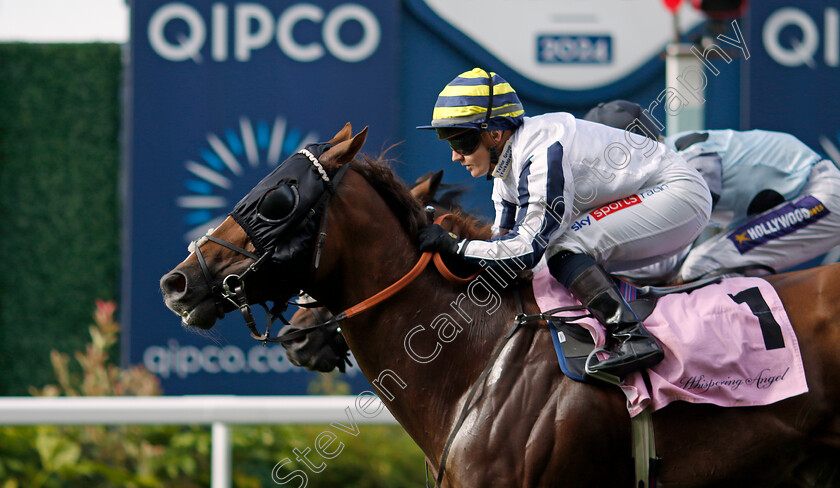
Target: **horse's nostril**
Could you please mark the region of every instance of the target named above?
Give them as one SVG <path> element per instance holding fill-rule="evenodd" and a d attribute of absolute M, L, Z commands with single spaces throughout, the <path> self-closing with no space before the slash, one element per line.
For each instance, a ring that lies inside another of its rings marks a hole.
<path fill-rule="evenodd" d="M 171 273 L 163 278 L 161 281 L 161 287 L 165 294 L 169 295 L 176 294 L 182 294 L 186 291 L 187 285 L 187 281 L 186 276 L 181 273 L 176 271 Z"/>

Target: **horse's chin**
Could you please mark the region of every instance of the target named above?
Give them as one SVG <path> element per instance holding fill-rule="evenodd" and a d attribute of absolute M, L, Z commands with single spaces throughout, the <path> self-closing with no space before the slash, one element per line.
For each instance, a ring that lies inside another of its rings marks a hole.
<path fill-rule="evenodd" d="M 212 328 L 215 324 L 218 318 L 215 303 L 211 301 L 205 301 L 190 309 L 180 312 L 172 310 L 182 318 L 182 325 L 186 327 L 194 327 L 206 330 Z"/>

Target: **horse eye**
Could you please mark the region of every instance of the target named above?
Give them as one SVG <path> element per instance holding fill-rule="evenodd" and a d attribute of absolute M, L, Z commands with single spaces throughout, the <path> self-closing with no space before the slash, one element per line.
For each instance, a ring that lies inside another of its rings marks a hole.
<path fill-rule="evenodd" d="M 297 192 L 290 186 L 284 185 L 268 192 L 264 197 L 258 208 L 259 214 L 269 220 L 282 220 L 290 216 L 297 204 Z"/>

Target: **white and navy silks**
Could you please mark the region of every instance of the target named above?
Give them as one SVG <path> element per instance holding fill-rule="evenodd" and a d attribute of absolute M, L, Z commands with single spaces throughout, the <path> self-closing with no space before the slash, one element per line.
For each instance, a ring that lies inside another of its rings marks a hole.
<path fill-rule="evenodd" d="M 627 274 L 636 277 L 648 277 L 666 274 L 677 266 L 681 280 L 690 280 L 717 269 L 759 264 L 781 271 L 814 258 L 840 244 L 840 169 L 790 134 L 758 130 L 747 131 L 714 130 L 680 133 L 666 138 L 665 144 L 675 149 L 703 175 L 716 199 L 709 224 L 719 230 L 717 234 L 693 248 L 688 247 L 678 255 L 655 266 Z"/>
<path fill-rule="evenodd" d="M 674 255 L 695 239 L 707 224 L 711 205 L 709 190 L 701 176 L 674 152 L 651 140 L 625 131 L 578 119 L 567 113 L 554 113 L 526 118 L 505 146 L 494 171 L 493 199 L 495 206 L 494 238 L 489 241 L 463 241 L 459 250 L 465 259 L 484 265 L 500 265 L 515 269 L 535 268 L 543 258 L 548 258 L 563 250 L 589 255 L 609 271 L 637 268 Z"/>

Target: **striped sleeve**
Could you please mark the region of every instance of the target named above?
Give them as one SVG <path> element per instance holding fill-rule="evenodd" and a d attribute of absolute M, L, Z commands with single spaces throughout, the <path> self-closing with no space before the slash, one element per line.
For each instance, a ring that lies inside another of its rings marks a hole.
<path fill-rule="evenodd" d="M 554 233 L 562 231 L 564 225 L 568 225 L 566 216 L 568 212 L 563 198 L 568 178 L 564 172 L 563 157 L 563 147 L 559 142 L 555 142 L 540 153 L 534 155 L 523 164 L 517 179 L 517 203 L 497 202 L 496 226 L 501 230 L 512 222 L 512 229 L 504 235 L 498 235 L 490 241 L 469 241 L 464 245 L 463 256 L 468 260 L 487 266 L 496 265 L 522 269 L 529 269 L 535 266 L 543 256 L 550 236 Z"/>
<path fill-rule="evenodd" d="M 517 204 L 511 202 L 503 198 L 494 198 L 495 216 L 494 223 L 492 229 L 494 237 L 495 236 L 511 231 L 514 227 L 516 219 Z"/>

